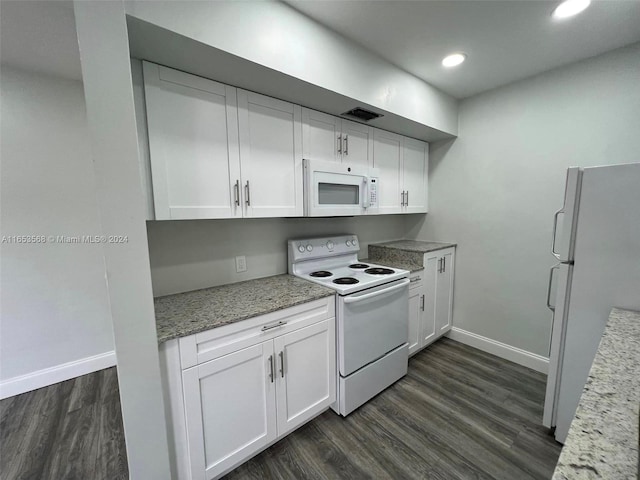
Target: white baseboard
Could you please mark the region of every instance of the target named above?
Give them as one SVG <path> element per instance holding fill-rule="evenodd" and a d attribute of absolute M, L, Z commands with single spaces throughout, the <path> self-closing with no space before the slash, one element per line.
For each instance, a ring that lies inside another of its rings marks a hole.
<path fill-rule="evenodd" d="M 455 327 L 446 335 L 451 339 L 505 359 L 545 374 L 548 374 L 549 364 L 549 358 L 511 346 L 498 341 Z"/>
<path fill-rule="evenodd" d="M 13 396 L 57 383 L 90 373 L 116 365 L 116 358 L 115 351 L 105 352 L 105 353 L 62 364 L 52 367 L 40 370 L 24 375 L 8 379 L 0 382 L 0 400 Z"/>

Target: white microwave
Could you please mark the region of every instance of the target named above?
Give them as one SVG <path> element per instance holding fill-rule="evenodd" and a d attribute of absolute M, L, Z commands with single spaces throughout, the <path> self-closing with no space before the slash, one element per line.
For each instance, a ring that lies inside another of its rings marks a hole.
<path fill-rule="evenodd" d="M 379 177 L 378 170 L 346 163 L 320 161 L 303 159 L 304 175 L 304 214 L 309 217 L 346 216 L 373 214 L 377 213 L 378 203 L 378 191 Z"/>

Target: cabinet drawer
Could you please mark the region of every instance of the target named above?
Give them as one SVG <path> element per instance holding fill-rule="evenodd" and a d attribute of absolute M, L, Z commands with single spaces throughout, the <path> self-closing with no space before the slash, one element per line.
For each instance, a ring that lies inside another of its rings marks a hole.
<path fill-rule="evenodd" d="M 419 272 L 415 272 L 410 275 L 410 280 L 409 289 L 412 290 L 417 288 L 421 288 L 424 282 L 423 279 L 423 271 L 417 271 Z"/>
<path fill-rule="evenodd" d="M 185 369 L 250 346 L 296 330 L 323 320 L 335 317 L 335 300 L 333 295 L 325 298 L 281 310 L 203 332 L 179 339 L 181 368 Z"/>

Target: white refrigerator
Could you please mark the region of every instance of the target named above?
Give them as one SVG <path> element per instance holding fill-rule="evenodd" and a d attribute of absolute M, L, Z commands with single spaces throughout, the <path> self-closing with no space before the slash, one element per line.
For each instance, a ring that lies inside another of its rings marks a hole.
<path fill-rule="evenodd" d="M 550 271 L 547 305 L 553 312 L 553 323 L 550 350 L 550 360 L 543 419 L 545 427 L 555 428 L 555 439 L 564 443 L 610 312 L 612 307 L 640 310 L 640 163 L 584 168 L 573 167 L 568 169 L 564 205 L 554 216 L 552 253 L 559 261 Z"/>

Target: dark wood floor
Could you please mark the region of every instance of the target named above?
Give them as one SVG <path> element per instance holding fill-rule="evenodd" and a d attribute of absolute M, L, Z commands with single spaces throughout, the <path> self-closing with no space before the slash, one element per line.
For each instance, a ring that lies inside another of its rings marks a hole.
<path fill-rule="evenodd" d="M 111 480 L 128 478 L 128 472 L 116 369 L 114 367 L 0 401 L 0 477 L 4 480 L 24 479 L 35 480 L 56 479 Z"/>
<path fill-rule="evenodd" d="M 408 376 L 344 419 L 329 410 L 229 474 L 227 479 L 409 479 L 550 479 L 561 448 L 541 425 L 546 376 L 447 339 L 442 339 L 411 359 Z M 128 477 L 116 372 L 113 368 L 0 401 L 0 478 L 5 479 L 123 479 Z"/>
<path fill-rule="evenodd" d="M 502 479 L 515 480 L 551 478 L 561 447 L 541 425 L 546 376 L 445 338 L 437 342 L 411 359 L 407 376 L 345 419 L 330 411 L 326 412 L 229 474 L 226 479 L 338 479 Z"/>

